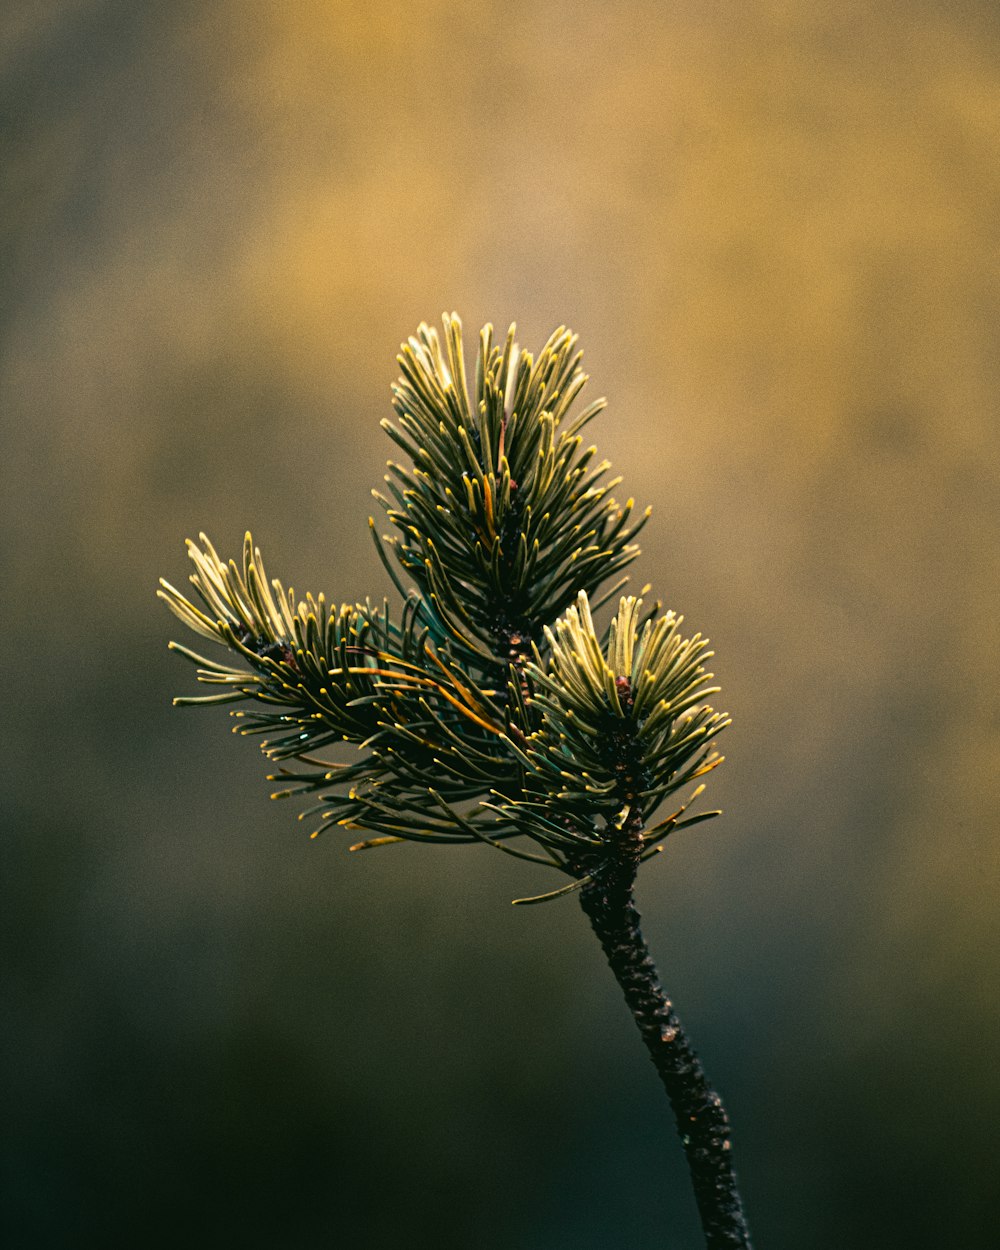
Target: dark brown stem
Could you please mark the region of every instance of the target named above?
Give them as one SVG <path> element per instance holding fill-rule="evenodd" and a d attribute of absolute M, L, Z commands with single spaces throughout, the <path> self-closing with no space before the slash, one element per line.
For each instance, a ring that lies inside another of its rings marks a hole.
<path fill-rule="evenodd" d="M 708 1250 L 750 1249 L 751 1244 L 733 1166 L 729 1120 L 719 1095 L 710 1087 L 700 1060 L 692 1048 L 671 1003 L 659 983 L 657 971 L 640 930 L 640 918 L 632 897 L 637 858 L 634 852 L 610 863 L 605 862 L 581 891 L 581 904 L 597 935 L 669 1098 L 687 1161 Z"/>

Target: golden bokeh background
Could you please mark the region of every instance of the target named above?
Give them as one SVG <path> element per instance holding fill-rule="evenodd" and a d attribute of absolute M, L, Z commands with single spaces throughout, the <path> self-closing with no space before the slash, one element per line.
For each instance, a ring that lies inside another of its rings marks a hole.
<path fill-rule="evenodd" d="M 3 291 L 0 324 L 7 714 L 3 719 L 4 1039 L 8 1053 L 0 1217 L 8 1246 L 345 1246 L 499 1250 L 694 1249 L 700 1238 L 665 1105 L 594 942 L 571 900 L 523 913 L 507 900 L 539 887 L 529 869 L 488 853 L 406 847 L 350 858 L 334 839 L 311 844 L 287 806 L 269 804 L 254 745 L 229 737 L 223 713 L 173 712 L 168 700 L 192 682 L 163 644 L 178 630 L 152 596 L 157 576 L 184 578 L 183 538 L 202 529 L 232 552 L 251 525 L 275 575 L 343 599 L 388 591 L 365 524 L 390 445 L 380 433 L 399 340 L 454 307 L 469 331 L 517 319 L 521 344 L 535 350 L 560 322 L 575 328 L 608 413 L 590 429 L 637 501 L 655 505 L 636 574 L 712 639 L 733 725 L 710 790 L 727 812 L 645 869 L 639 897 L 663 975 L 736 1124 L 739 1169 L 757 1244 L 770 1250 L 994 1245 L 1000 972 L 998 788 L 1000 25 L 996 4 L 780 0 L 482 5 L 205 0 L 152 6 L 106 0 L 13 0 L 1 21 Z"/>

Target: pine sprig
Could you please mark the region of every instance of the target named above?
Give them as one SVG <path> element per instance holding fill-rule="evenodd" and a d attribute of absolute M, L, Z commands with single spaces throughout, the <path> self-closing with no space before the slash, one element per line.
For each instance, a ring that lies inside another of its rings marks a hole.
<path fill-rule="evenodd" d="M 469 392 L 458 317 L 444 317 L 442 338 L 426 324 L 402 347 L 393 399 L 398 421 L 382 423 L 412 462 L 407 467 L 391 462 L 385 507 L 396 532 L 377 545 L 404 599 L 400 615 L 370 601 L 333 604 L 320 595 L 298 598 L 266 575 L 261 554 L 247 534 L 240 564 L 223 560 L 207 537 L 187 545 L 194 567 L 191 599 L 164 581 L 159 594 L 187 627 L 230 652 L 226 664 L 174 643 L 213 693 L 177 699 L 178 704 L 235 704 L 236 733 L 261 736 L 264 752 L 279 765 L 277 797 L 303 796 L 316 834 L 337 826 L 374 833 L 357 847 L 403 840 L 486 843 L 585 880 L 603 855 L 614 853 L 619 830 L 632 815 L 648 823 L 665 799 L 719 762 L 708 745 L 728 721 L 707 706 L 706 641 L 680 637 L 679 618 L 623 597 L 606 638 L 598 637 L 591 612 L 620 586 L 601 588 L 637 556 L 634 538 L 649 512 L 633 522 L 631 502 L 616 504 L 608 464 L 582 443 L 581 430 L 604 406 L 603 399 L 575 408 L 586 381 L 575 335 L 560 327 L 535 359 L 515 344 L 513 326 L 500 344 L 487 325 L 480 335 L 473 394 Z M 652 854 L 670 830 L 711 816 L 684 816 L 685 806 L 643 834 L 642 857 Z"/>
<path fill-rule="evenodd" d="M 187 546 L 196 570 L 191 577 L 199 607 L 166 581 L 161 582 L 160 597 L 196 633 L 228 648 L 240 665 L 218 663 L 174 642 L 170 646 L 196 665 L 198 680 L 222 689 L 208 696 L 178 698 L 176 704 L 250 703 L 249 710 L 234 710 L 236 733 L 268 735 L 263 747 L 270 759 L 298 764 L 277 774 L 287 785 L 276 797 L 322 792 L 322 801 L 303 814 L 318 818 L 317 833 L 336 824 L 427 840 L 477 841 L 450 818 L 435 819 L 428 807 L 428 777 L 449 803 L 464 803 L 516 770 L 507 751 L 502 707 L 471 678 L 461 672 L 446 649 L 435 648 L 428 628 L 418 622 L 418 600 L 409 599 L 397 624 L 385 603 L 378 611 L 368 603 L 329 607 L 322 595 L 300 601 L 278 581 L 266 582 L 261 555 L 246 535 L 242 568 L 222 561 L 206 536 Z M 315 752 L 343 743 L 355 745 L 362 757 L 352 764 L 316 759 Z M 511 836 L 501 828 L 495 836 Z"/>
<path fill-rule="evenodd" d="M 526 671 L 537 728 L 527 740 L 521 757 L 525 766 L 523 798 L 497 802 L 496 809 L 524 834 L 547 847 L 568 874 L 580 880 L 607 858 L 617 855 L 625 825 L 645 824 L 666 798 L 722 763 L 711 742 L 730 721 L 704 701 L 718 691 L 701 662 L 711 655 L 700 636 L 685 640 L 679 633 L 680 618 L 671 613 L 641 623 L 642 600 L 625 596 L 603 642 L 596 631 L 586 594 L 581 591 L 577 603 L 547 632 L 548 659 L 537 651 Z M 671 831 L 716 815 L 715 811 L 683 819 L 688 803 L 640 835 L 639 859 L 648 858 Z"/>
<path fill-rule="evenodd" d="M 687 814 L 704 785 L 654 825 L 660 806 L 722 762 L 713 742 L 730 721 L 706 702 L 715 695 L 705 638 L 680 634 L 681 617 L 624 595 L 606 633 L 598 634 L 592 615 L 628 578 L 613 581 L 639 554 L 634 539 L 645 520 L 610 494 L 619 481 L 580 434 L 605 401 L 573 411 L 585 381 L 575 336 L 560 327 L 535 358 L 517 348 L 513 328 L 495 345 L 489 325 L 481 332 L 473 393 L 468 388 L 459 319 L 443 319 L 443 338 L 424 324 L 402 349 L 393 400 L 397 420 L 382 423 L 410 463 L 390 463 L 382 503 L 394 532 L 380 540 L 370 519 L 380 556 L 403 599 L 399 615 L 368 600 L 332 604 L 321 595 L 301 598 L 266 576 L 261 555 L 247 533 L 240 564 L 222 559 L 206 536 L 189 545 L 192 598 L 163 581 L 159 593 L 184 626 L 228 653 L 224 663 L 172 642 L 212 693 L 176 699 L 179 704 L 235 704 L 236 732 L 260 736 L 281 788 L 273 797 L 304 797 L 315 835 L 333 827 L 368 831 L 352 851 L 403 842 L 480 843 L 570 878 L 553 891 L 514 901 L 533 904 L 577 891 L 669 1097 L 688 1162 L 708 1249 L 751 1248 L 730 1153 L 729 1122 L 662 988 L 641 934 L 632 894 L 636 872 L 671 832 L 719 814 Z"/>
<path fill-rule="evenodd" d="M 474 664 L 499 666 L 529 655 L 531 645 L 582 589 L 591 594 L 626 567 L 639 553 L 634 540 L 649 514 L 632 521 L 633 500 L 620 507 L 611 492 L 621 479 L 607 479 L 609 462 L 596 460 L 596 448 L 584 446 L 580 431 L 606 404 L 599 399 L 574 415 L 573 406 L 586 381 L 575 335 L 560 327 L 535 359 L 517 348 L 512 325 L 502 346 L 493 342 L 491 325 L 480 336 L 473 396 L 469 397 L 458 317 L 445 317 L 443 343 L 434 329 L 422 324 L 397 357 L 403 374 L 392 390 L 397 422 L 382 421 L 387 432 L 412 460 L 411 468 L 390 461 L 386 483 L 389 497 L 376 493 L 397 533 L 383 540 L 450 635 L 458 651 Z"/>

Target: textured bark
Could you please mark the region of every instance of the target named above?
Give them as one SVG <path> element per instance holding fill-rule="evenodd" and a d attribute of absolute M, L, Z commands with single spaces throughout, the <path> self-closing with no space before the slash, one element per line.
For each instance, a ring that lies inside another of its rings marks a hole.
<path fill-rule="evenodd" d="M 636 865 L 635 858 L 627 855 L 623 861 L 604 866 L 581 892 L 581 903 L 600 941 L 669 1099 L 687 1160 L 708 1250 L 750 1249 L 751 1244 L 733 1167 L 730 1123 L 719 1095 L 710 1087 L 703 1068 L 659 982 L 656 968 L 640 930 L 640 916 L 634 904 L 632 889 Z"/>

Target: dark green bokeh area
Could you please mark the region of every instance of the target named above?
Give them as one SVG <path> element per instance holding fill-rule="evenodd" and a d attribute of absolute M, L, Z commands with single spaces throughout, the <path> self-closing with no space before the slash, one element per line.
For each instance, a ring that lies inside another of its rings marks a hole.
<path fill-rule="evenodd" d="M 164 645 L 180 628 L 153 597 L 157 577 L 185 578 L 184 538 L 204 529 L 229 553 L 252 526 L 274 576 L 339 600 L 390 590 L 366 530 L 390 445 L 381 432 L 398 343 L 422 321 L 456 308 L 470 338 L 489 319 L 534 350 L 560 322 L 579 332 L 595 395 L 611 404 L 590 430 L 640 505 L 655 505 L 635 574 L 712 640 L 731 727 L 709 792 L 726 816 L 681 836 L 643 870 L 639 900 L 665 982 L 731 1113 L 748 1213 L 760 1250 L 995 1246 L 998 1009 L 998 723 L 1000 32 L 994 3 L 513 4 L 135 3 L 15 0 L 0 21 L 3 287 L 0 330 L 6 691 L 2 728 L 3 1104 L 0 1241 L 12 1247 L 218 1246 L 521 1250 L 696 1250 L 698 1225 L 664 1097 L 575 901 L 512 910 L 509 899 L 548 887 L 529 867 L 483 850 L 395 847 L 351 857 L 335 837 L 310 843 L 290 804 L 267 804 L 266 764 L 223 714 L 170 708 L 193 675 Z"/>

